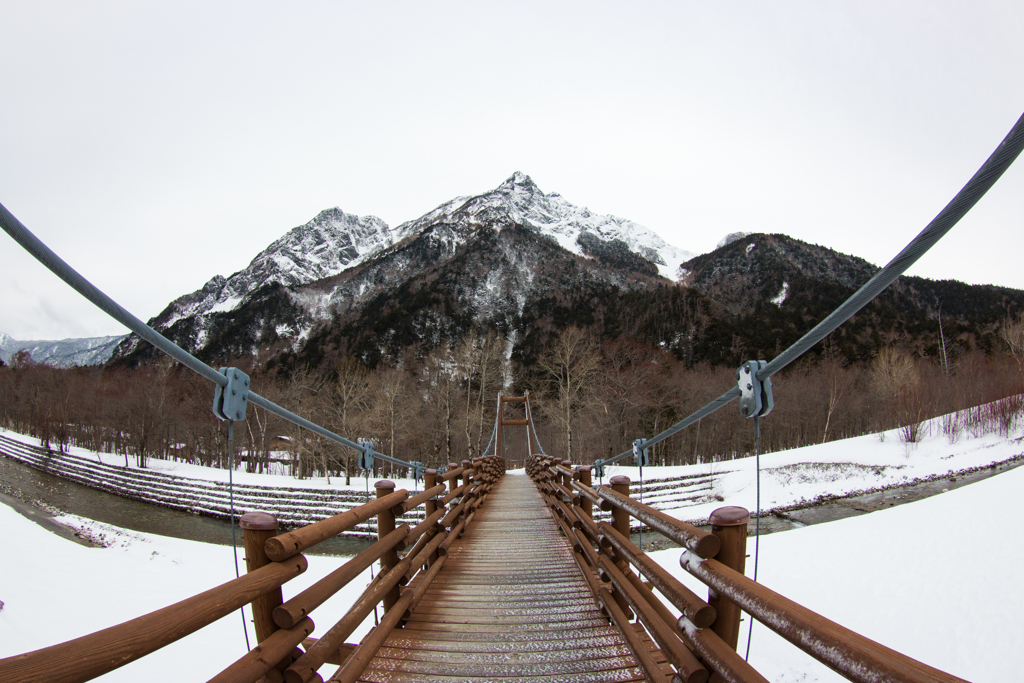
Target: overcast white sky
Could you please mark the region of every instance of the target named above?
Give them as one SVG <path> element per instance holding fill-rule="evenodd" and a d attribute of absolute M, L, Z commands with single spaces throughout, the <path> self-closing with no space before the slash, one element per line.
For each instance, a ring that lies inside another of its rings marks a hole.
<path fill-rule="evenodd" d="M 644 224 L 677 246 L 703 253 L 732 231 L 778 231 L 883 264 L 931 220 L 973 174 L 1024 111 L 1024 2 L 1010 2 L 568 2 L 210 3 L 24 2 L 0 0 L 0 202 L 79 271 L 140 318 L 149 319 L 174 298 L 242 268 L 271 241 L 328 207 L 379 216 L 391 225 L 420 216 L 448 199 L 493 188 L 518 169 L 529 174 L 545 192 L 560 192 L 568 201 Z M 910 272 L 918 275 L 1024 288 L 1019 248 L 1024 211 L 1024 159 L 1015 165 L 964 221 Z M 25 255 L 9 237 L 0 233 L 0 330 L 22 340 L 125 332 Z"/>

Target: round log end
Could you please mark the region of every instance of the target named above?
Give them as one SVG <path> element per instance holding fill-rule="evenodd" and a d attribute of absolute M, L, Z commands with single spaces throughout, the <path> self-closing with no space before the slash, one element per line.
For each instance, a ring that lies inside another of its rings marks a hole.
<path fill-rule="evenodd" d="M 248 512 L 239 517 L 239 526 L 244 530 L 251 530 L 264 531 L 277 530 L 279 526 L 278 520 L 273 515 L 263 512 Z"/>
<path fill-rule="evenodd" d="M 396 486 L 395 482 L 388 480 L 381 480 L 374 483 L 374 488 L 378 490 L 394 490 Z"/>
<path fill-rule="evenodd" d="M 710 559 L 715 557 L 721 549 L 721 541 L 719 537 L 712 534 L 708 534 L 691 540 L 687 545 L 687 549 L 690 550 L 703 559 Z"/>
<path fill-rule="evenodd" d="M 304 616 L 301 609 L 297 610 L 298 614 L 293 614 L 291 610 L 284 605 L 280 605 L 275 608 L 272 613 L 273 619 L 277 626 L 283 629 L 289 629 L 293 627 L 302 620 Z"/>
<path fill-rule="evenodd" d="M 279 562 L 285 560 L 291 555 L 297 553 L 297 545 L 293 545 L 291 549 L 287 548 L 281 539 L 281 535 L 268 538 L 264 545 L 264 552 L 270 560 Z"/>
<path fill-rule="evenodd" d="M 726 506 L 715 510 L 710 514 L 709 521 L 712 526 L 737 526 L 746 525 L 750 519 L 750 515 L 748 510 L 742 507 L 736 506 Z"/>
<path fill-rule="evenodd" d="M 298 555 L 292 558 L 289 558 L 289 562 L 294 564 L 290 565 L 295 567 L 297 571 L 297 574 L 301 574 L 305 572 L 308 568 L 308 562 L 306 558 L 302 555 Z"/>
<path fill-rule="evenodd" d="M 687 615 L 693 624 L 699 628 L 706 628 L 711 626 L 715 620 L 717 615 L 716 610 L 709 605 L 704 605 L 691 615 Z"/>
<path fill-rule="evenodd" d="M 616 475 L 610 478 L 609 483 L 613 486 L 620 485 L 624 485 L 628 486 L 631 480 L 628 476 L 624 475 Z"/>

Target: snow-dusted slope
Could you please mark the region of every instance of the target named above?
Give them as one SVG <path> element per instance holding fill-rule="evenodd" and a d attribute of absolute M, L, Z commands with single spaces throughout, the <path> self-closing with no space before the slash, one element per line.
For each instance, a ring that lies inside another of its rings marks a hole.
<path fill-rule="evenodd" d="M 268 284 L 279 283 L 288 286 L 301 285 L 332 276 L 363 261 L 394 242 L 396 233 L 377 217 L 348 214 L 337 207 L 323 211 L 305 225 L 294 228 L 257 255 L 246 268 L 228 277 L 215 276 L 200 290 L 175 300 L 161 316 L 161 323 L 168 326 L 182 318 L 201 314 L 231 311 L 256 290 Z"/>
<path fill-rule="evenodd" d="M 228 277 L 214 276 L 202 289 L 177 299 L 149 323 L 193 352 L 229 342 L 232 353 L 248 353 L 261 345 L 301 341 L 316 327 L 340 313 L 356 309 L 373 296 L 395 291 L 427 269 L 436 270 L 462 249 L 509 227 L 537 234 L 590 261 L 590 278 L 619 288 L 639 277 L 653 278 L 657 272 L 671 279 L 690 253 L 670 245 L 648 229 L 619 217 L 595 214 L 588 209 L 572 205 L 556 193 L 544 194 L 527 175 L 517 172 L 495 189 L 476 196 L 453 199 L 419 218 L 391 228 L 375 216 L 357 217 L 337 208 L 324 211 L 306 225 L 295 228 L 261 252 L 245 269 Z M 492 307 L 487 303 L 499 295 L 523 304 L 540 249 L 518 245 L 527 252 L 514 255 L 520 266 L 489 270 L 486 284 L 461 282 L 481 291 L 459 292 L 458 299 L 475 319 Z M 131 354 L 139 342 L 133 337 L 119 347 L 116 356 Z M 229 317 L 242 322 L 243 329 L 231 329 Z M 269 291 L 269 284 L 280 284 L 285 290 Z"/>
<path fill-rule="evenodd" d="M 420 218 L 400 225 L 396 230 L 404 235 L 418 234 L 430 226 L 445 224 L 467 231 L 486 225 L 496 229 L 508 224 L 524 225 L 556 240 L 560 246 L 577 255 L 592 256 L 586 235 L 608 242 L 621 241 L 631 251 L 656 264 L 662 277 L 675 279 L 679 265 L 693 257 L 693 253 L 670 245 L 649 229 L 626 219 L 611 215 L 602 215 L 570 203 L 557 193 L 543 193 L 529 176 L 517 171 L 494 190 L 472 197 L 458 197 L 442 205 Z"/>
<path fill-rule="evenodd" d="M 30 352 L 33 361 L 59 367 L 67 367 L 104 364 L 110 358 L 117 345 L 127 337 L 125 335 L 57 340 L 40 340 L 20 341 L 0 332 L 0 357 L 6 363 L 10 363 L 11 359 L 17 351 L 26 350 Z"/>

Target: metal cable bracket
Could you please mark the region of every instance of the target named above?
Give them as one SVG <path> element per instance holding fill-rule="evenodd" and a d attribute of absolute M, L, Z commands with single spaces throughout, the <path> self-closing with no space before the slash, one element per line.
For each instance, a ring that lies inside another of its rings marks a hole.
<path fill-rule="evenodd" d="M 771 378 L 767 376 L 762 379 L 758 379 L 758 373 L 769 364 L 766 360 L 749 361 L 740 366 L 736 373 L 737 383 L 740 393 L 739 399 L 740 411 L 744 417 L 762 417 L 768 415 L 774 407 Z"/>
<path fill-rule="evenodd" d="M 645 439 L 635 439 L 632 446 L 633 450 L 634 460 L 637 466 L 641 468 L 649 464 L 649 450 L 644 446 Z"/>
<path fill-rule="evenodd" d="M 368 472 L 372 471 L 374 466 L 374 456 L 376 455 L 371 441 L 360 441 L 359 444 L 363 450 L 359 457 L 358 466 Z"/>
<path fill-rule="evenodd" d="M 236 368 L 219 368 L 219 373 L 227 378 L 227 383 L 223 386 L 215 383 L 215 393 L 212 408 L 214 414 L 219 420 L 238 421 L 245 420 L 248 402 L 250 377 Z"/>

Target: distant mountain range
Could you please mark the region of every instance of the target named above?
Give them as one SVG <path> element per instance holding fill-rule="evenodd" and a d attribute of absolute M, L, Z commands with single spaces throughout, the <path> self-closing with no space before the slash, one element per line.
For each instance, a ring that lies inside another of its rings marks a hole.
<path fill-rule="evenodd" d="M 392 228 L 376 217 L 356 217 L 337 208 L 324 211 L 307 224 L 295 228 L 258 255 L 248 267 L 228 277 L 216 276 L 200 290 L 178 298 L 150 322 L 159 331 L 201 357 L 218 358 L 254 353 L 257 349 L 309 346 L 305 341 L 315 336 L 321 341 L 338 323 L 361 326 L 361 338 L 372 332 L 377 340 L 333 340 L 372 363 L 421 335 L 429 345 L 474 328 L 495 327 L 513 336 L 524 334 L 543 301 L 575 287 L 590 290 L 646 288 L 673 276 L 692 253 L 668 244 L 649 229 L 620 217 L 598 214 L 572 204 L 556 193 L 543 193 L 528 176 L 517 172 L 496 188 L 480 195 L 452 199 L 421 217 Z M 116 356 L 134 362 L 152 354 L 132 336 L 117 349 Z M 408 308 L 417 299 L 431 298 L 432 304 Z M 395 318 L 393 326 L 381 324 Z"/>
<path fill-rule="evenodd" d="M 733 364 L 751 358 L 770 358 L 820 320 L 878 270 L 865 260 L 780 235 L 731 233 L 709 254 L 698 255 L 670 245 L 645 227 L 619 217 L 596 214 L 540 187 L 518 171 L 490 192 L 448 201 L 421 217 L 392 228 L 374 216 L 358 217 L 334 207 L 293 229 L 262 251 L 246 268 L 227 277 L 216 275 L 201 289 L 174 300 L 149 324 L 208 363 L 223 363 L 254 354 L 279 367 L 324 364 L 344 355 L 356 355 L 369 365 L 426 351 L 467 334 L 496 330 L 509 338 L 511 357 L 529 367 L 555 332 L 570 324 L 589 328 L 604 338 L 626 337 L 672 351 L 687 363 Z M 901 344 L 925 355 L 936 352 L 940 312 L 953 353 L 978 347 L 995 349 L 998 321 L 1024 309 L 1024 291 L 904 276 L 835 335 L 848 360 L 869 360 L 883 344 Z M 119 343 L 112 359 L 127 366 L 150 361 L 157 353 L 133 335 Z"/>
<path fill-rule="evenodd" d="M 18 351 L 27 350 L 31 355 L 32 360 L 37 363 L 43 363 L 57 367 L 66 367 L 100 365 L 108 361 L 119 343 L 125 340 L 127 335 L 57 340 L 40 340 L 20 341 L 0 332 L 0 359 L 8 364 Z"/>

